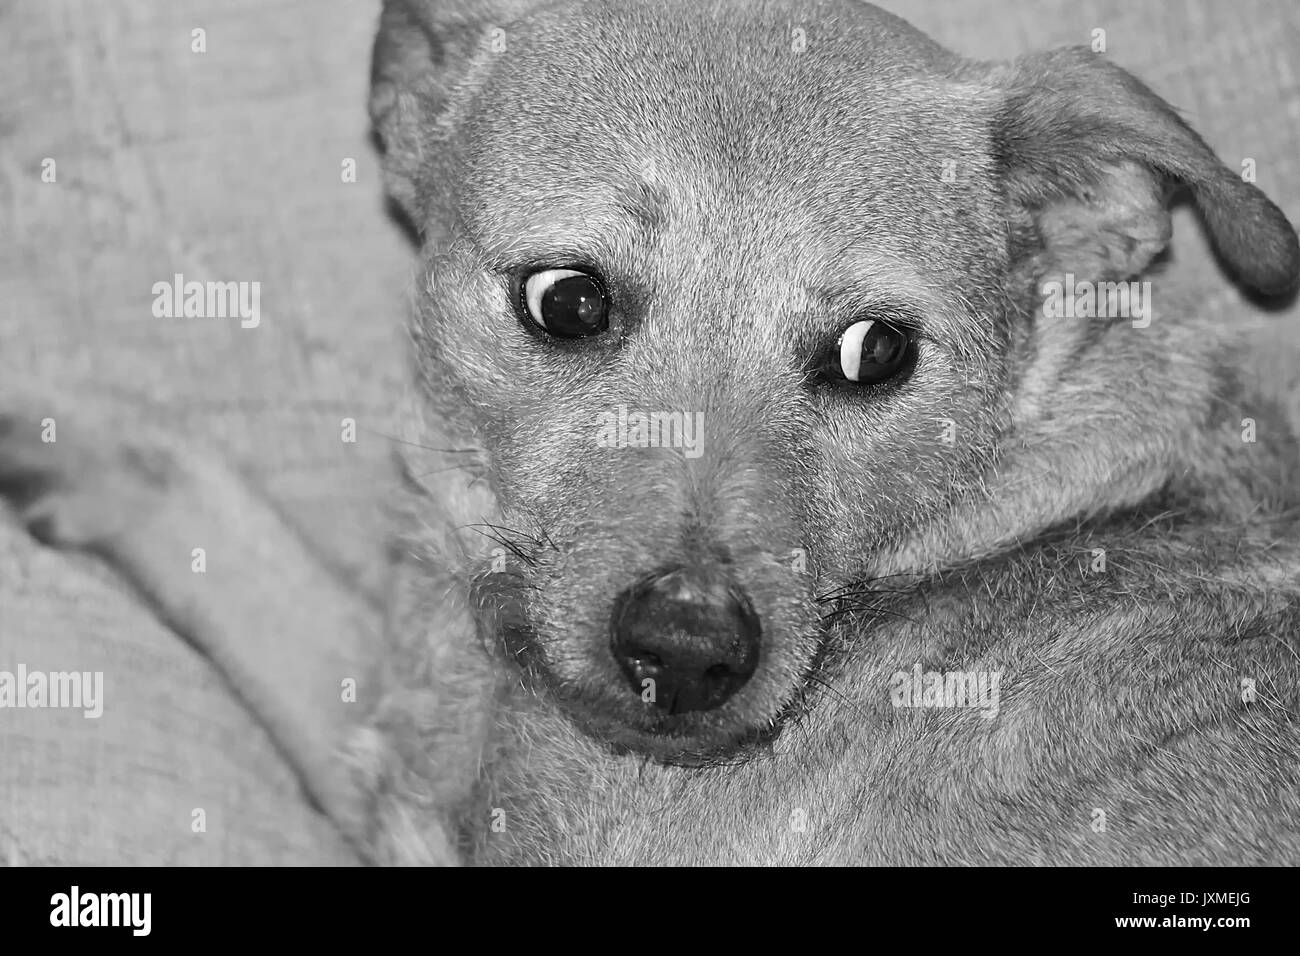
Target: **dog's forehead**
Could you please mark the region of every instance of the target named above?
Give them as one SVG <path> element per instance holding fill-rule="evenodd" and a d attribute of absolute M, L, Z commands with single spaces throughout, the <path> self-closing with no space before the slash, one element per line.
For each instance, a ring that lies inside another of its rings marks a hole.
<path fill-rule="evenodd" d="M 463 157 L 469 168 L 460 205 L 481 235 L 563 241 L 570 228 L 598 228 L 604 213 L 647 228 L 689 212 L 700 226 L 725 222 L 732 237 L 739 222 L 794 249 L 848 244 L 865 230 L 907 258 L 928 258 L 938 240 L 951 244 L 980 215 L 953 215 L 954 208 L 988 202 L 982 187 L 988 162 L 977 94 L 951 77 L 960 61 L 902 22 L 860 3 L 805 4 L 720 2 L 658 5 L 564 4 L 508 32 L 504 51 L 486 55 L 477 100 L 491 109 L 468 109 L 462 132 Z M 817 12 L 800 27 L 799 13 Z"/>

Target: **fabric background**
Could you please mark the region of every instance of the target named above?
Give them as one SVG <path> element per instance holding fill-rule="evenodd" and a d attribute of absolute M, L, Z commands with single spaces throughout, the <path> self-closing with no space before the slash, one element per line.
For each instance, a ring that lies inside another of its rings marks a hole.
<path fill-rule="evenodd" d="M 0 377 L 34 378 L 55 398 L 95 401 L 123 423 L 142 419 L 223 449 L 251 471 L 323 548 L 372 577 L 379 567 L 380 541 L 375 506 L 387 482 L 384 413 L 402 378 L 399 329 L 411 276 L 410 243 L 386 213 L 365 111 L 369 53 L 378 0 L 13 0 L 0 4 Z M 237 706 L 211 667 L 158 623 L 110 572 L 91 560 L 42 550 L 0 518 L 0 669 L 104 670 L 106 706 L 98 721 L 65 710 L 0 710 L 0 863 L 169 864 L 324 863 L 349 859 L 332 830 L 307 808 L 264 732 Z M 1256 159 L 1259 185 L 1295 220 L 1300 219 L 1300 6 L 1288 1 L 1036 0 L 1032 3 L 889 0 L 884 4 L 959 53 L 990 59 L 1090 40 L 1094 27 L 1107 30 L 1108 53 L 1176 106 L 1228 164 Z M 249 331 L 230 319 L 155 319 L 150 286 L 178 272 L 197 279 L 261 281 L 262 326 Z M 1229 320 L 1247 307 L 1216 271 L 1194 216 L 1182 209 L 1176 217 L 1174 268 Z M 1270 321 L 1257 344 L 1261 373 L 1295 375 L 1299 323 L 1294 308 Z M 363 431 L 356 446 L 338 441 L 343 416 L 356 417 Z M 190 52 L 190 30 L 207 29 L 207 53 Z M 43 158 L 57 161 L 57 184 L 40 182 Z M 341 162 L 356 159 L 357 183 L 341 182 Z M 190 832 L 194 808 L 206 811 L 207 832 Z"/>

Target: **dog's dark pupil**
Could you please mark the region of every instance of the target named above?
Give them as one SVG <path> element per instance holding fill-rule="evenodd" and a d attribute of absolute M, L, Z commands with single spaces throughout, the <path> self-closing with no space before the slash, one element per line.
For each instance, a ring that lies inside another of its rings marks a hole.
<path fill-rule="evenodd" d="M 889 366 L 901 356 L 903 346 L 901 334 L 890 328 L 877 325 L 869 332 L 863 347 L 863 368 L 869 363 L 879 366 Z"/>
<path fill-rule="evenodd" d="M 873 384 L 881 382 L 893 375 L 898 369 L 904 359 L 908 340 L 904 334 L 896 329 L 878 321 L 868 332 L 862 344 L 860 365 L 857 378 L 857 384 Z"/>
<path fill-rule="evenodd" d="M 605 323 L 605 302 L 601 290 L 591 278 L 584 276 L 569 276 L 556 281 L 543 295 L 541 302 L 542 317 L 548 331 L 558 336 L 575 337 L 590 335 L 603 330 Z"/>

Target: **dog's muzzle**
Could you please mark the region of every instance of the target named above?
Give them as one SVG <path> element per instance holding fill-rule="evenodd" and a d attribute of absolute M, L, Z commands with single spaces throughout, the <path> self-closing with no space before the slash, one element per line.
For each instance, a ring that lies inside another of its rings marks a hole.
<path fill-rule="evenodd" d="M 744 591 L 729 581 L 683 567 L 655 573 L 622 593 L 616 601 L 611 622 L 611 641 L 613 653 L 634 692 L 663 712 L 670 714 L 713 709 L 721 705 L 751 678 L 759 661 L 761 630 L 760 620 Z"/>

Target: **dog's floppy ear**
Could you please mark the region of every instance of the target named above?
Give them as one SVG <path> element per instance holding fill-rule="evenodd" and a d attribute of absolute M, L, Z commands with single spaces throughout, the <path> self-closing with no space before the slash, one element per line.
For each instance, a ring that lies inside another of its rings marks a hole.
<path fill-rule="evenodd" d="M 999 86 L 1004 90 L 994 128 L 994 142 L 1019 239 L 1036 244 L 1048 268 L 1076 272 L 1091 279 L 1126 279 L 1138 274 L 1168 242 L 1170 226 L 1165 204 L 1170 186 L 1186 185 L 1200 211 L 1217 253 L 1240 281 L 1263 294 L 1278 295 L 1292 291 L 1300 278 L 1300 247 L 1294 230 L 1282 212 L 1258 189 L 1218 160 L 1203 140 L 1166 103 L 1132 75 L 1081 46 L 1021 58 L 1000 72 Z"/>
<path fill-rule="evenodd" d="M 443 114 L 449 96 L 470 68 L 477 52 L 491 52 L 494 30 L 501 30 L 528 9 L 537 5 L 538 0 L 385 0 L 372 55 L 370 115 L 384 153 L 384 165 L 388 191 L 419 226 L 422 218 L 418 206 L 420 181 L 430 135 Z M 505 42 L 503 31 L 495 39 Z"/>

